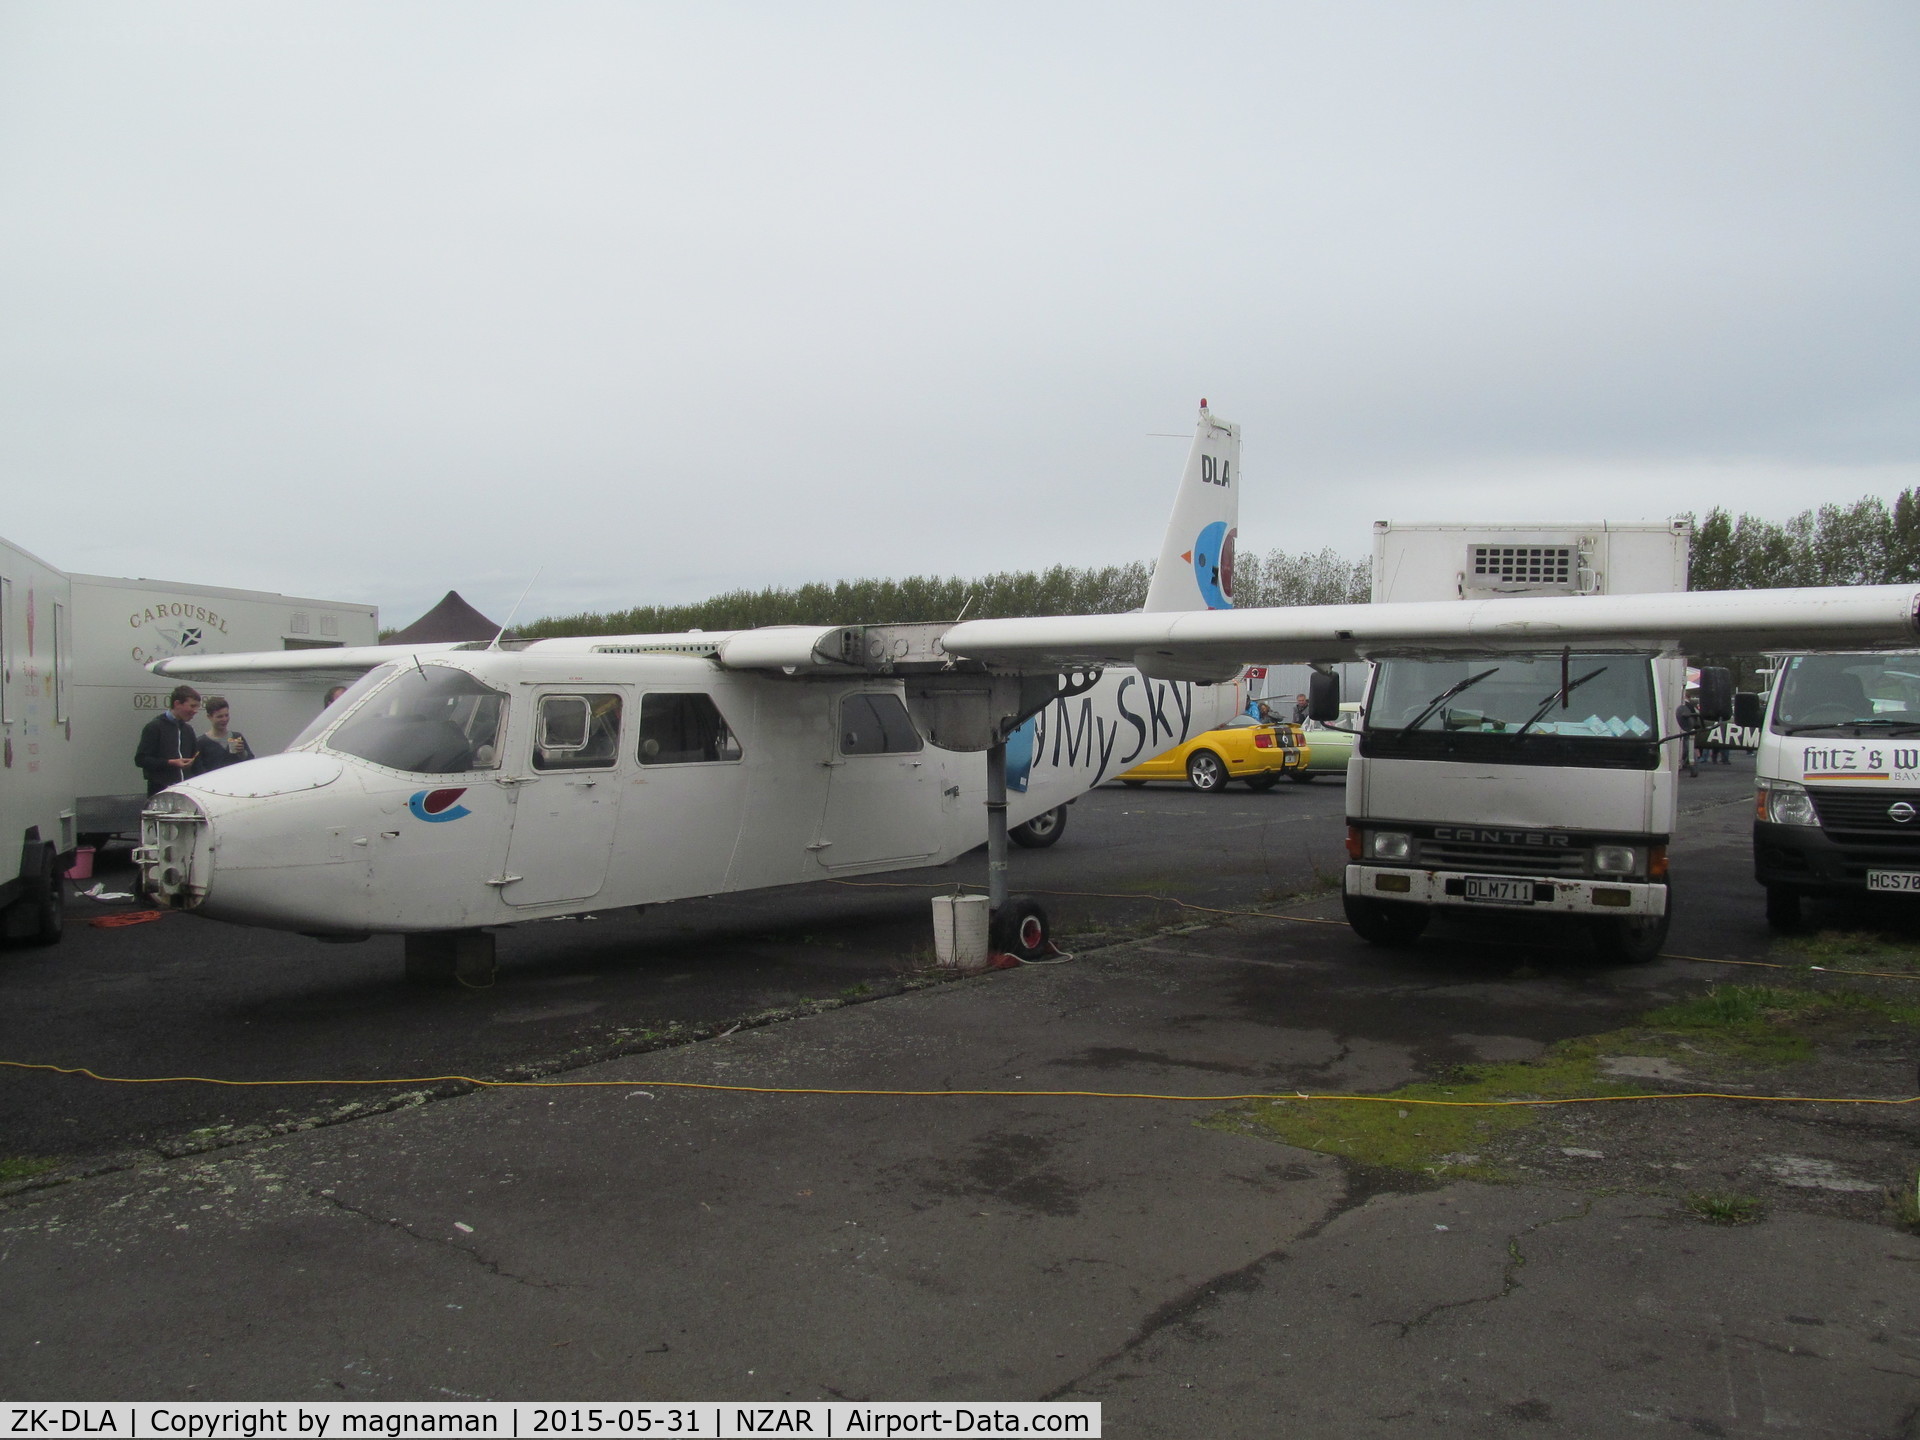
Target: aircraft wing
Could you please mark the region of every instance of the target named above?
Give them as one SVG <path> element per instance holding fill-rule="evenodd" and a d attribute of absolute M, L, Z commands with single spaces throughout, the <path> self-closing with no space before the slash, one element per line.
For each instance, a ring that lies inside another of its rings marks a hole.
<path fill-rule="evenodd" d="M 1227 679 L 1243 665 L 1574 649 L 1625 649 L 1697 654 L 1920 649 L 1920 586 L 1898 585 L 1255 608 L 1097 616 L 978 620 L 959 623 L 941 637 L 949 654 L 1003 666 L 1129 664 L 1158 679 Z"/>
<path fill-rule="evenodd" d="M 432 644 L 336 647 L 293 650 L 175 656 L 150 663 L 147 668 L 157 675 L 180 680 L 313 679 L 320 682 L 330 677 L 350 679 L 390 661 L 405 661 L 416 654 L 427 655 L 468 648 L 466 642 L 440 642 Z"/>

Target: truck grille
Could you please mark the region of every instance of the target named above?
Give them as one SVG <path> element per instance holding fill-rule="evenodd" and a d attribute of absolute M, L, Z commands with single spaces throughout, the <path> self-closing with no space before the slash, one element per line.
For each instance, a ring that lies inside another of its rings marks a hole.
<path fill-rule="evenodd" d="M 1843 854 L 1847 876 L 1863 881 L 1868 868 L 1920 869 L 1920 791 L 1875 790 L 1809 790 L 1822 830 Z M 1889 814 L 1890 808 L 1903 803 L 1913 809 L 1914 817 L 1903 822 Z"/>
<path fill-rule="evenodd" d="M 1585 873 L 1587 856 L 1584 848 L 1553 848 L 1420 838 L 1418 842 L 1418 863 L 1426 868 L 1457 870 L 1484 870 L 1502 873 L 1541 875 L 1579 875 Z"/>

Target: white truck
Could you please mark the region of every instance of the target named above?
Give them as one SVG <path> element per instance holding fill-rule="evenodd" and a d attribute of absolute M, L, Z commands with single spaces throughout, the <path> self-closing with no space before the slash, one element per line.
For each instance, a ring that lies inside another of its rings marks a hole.
<path fill-rule="evenodd" d="M 1759 725 L 1756 755 L 1755 878 L 1765 887 L 1767 920 L 1778 930 L 1798 928 L 1806 898 L 1877 894 L 1920 896 L 1920 653 L 1793 655 L 1782 660 L 1763 716 L 1759 697 L 1741 695 L 1741 724 Z"/>
<path fill-rule="evenodd" d="M 1664 942 L 1669 919 L 1667 848 L 1676 817 L 1676 711 L 1683 699 L 1684 660 L 1645 649 L 1602 652 L 1554 647 L 1549 632 L 1538 652 L 1377 658 L 1347 785 L 1349 831 L 1343 901 L 1352 928 L 1375 944 L 1402 944 L 1417 938 L 1436 909 L 1577 917 L 1604 953 L 1622 960 L 1651 958 Z M 1375 525 L 1373 602 L 1677 592 L 1686 589 L 1690 524 L 1677 520 L 1664 525 Z M 1732 703 L 1724 671 L 1710 679 L 1712 718 Z M 1333 708 L 1338 695 L 1328 685 L 1315 687 L 1316 714 Z"/>
<path fill-rule="evenodd" d="M 378 641 L 378 611 L 371 606 L 193 584 L 65 573 L 19 547 L 0 539 L 0 938 L 48 944 L 60 938 L 64 875 L 81 843 L 137 833 L 146 790 L 132 759 L 142 727 L 161 709 L 172 686 L 146 670 L 147 662 L 172 655 L 370 645 Z M 319 674 L 236 682 L 223 688 L 238 728 L 260 754 L 281 750 L 320 710 L 331 676 Z"/>

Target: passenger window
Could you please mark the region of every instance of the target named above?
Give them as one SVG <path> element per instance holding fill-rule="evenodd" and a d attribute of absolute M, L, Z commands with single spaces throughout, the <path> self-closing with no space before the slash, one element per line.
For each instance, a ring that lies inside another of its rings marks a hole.
<path fill-rule="evenodd" d="M 548 695 L 541 697 L 533 759 L 533 768 L 544 771 L 607 768 L 617 764 L 622 698 L 617 694 L 600 693 L 580 695 Z"/>
<path fill-rule="evenodd" d="M 919 752 L 923 744 L 900 698 L 892 694 L 857 694 L 844 697 L 841 702 L 841 731 L 840 750 L 843 755 L 860 755 Z"/>
<path fill-rule="evenodd" d="M 643 766 L 736 761 L 742 759 L 742 749 L 711 697 L 703 693 L 649 693 L 643 697 L 638 754 Z"/>

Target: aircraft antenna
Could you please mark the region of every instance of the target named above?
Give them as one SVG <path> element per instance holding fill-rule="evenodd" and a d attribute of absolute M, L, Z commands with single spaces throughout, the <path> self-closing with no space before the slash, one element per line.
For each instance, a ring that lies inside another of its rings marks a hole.
<path fill-rule="evenodd" d="M 973 592 L 969 592 L 964 601 L 960 611 L 956 617 L 955 623 L 957 624 L 964 616 L 967 611 L 970 607 L 975 596 Z"/>
<path fill-rule="evenodd" d="M 493 650 L 499 649 L 501 640 L 533 587 L 545 567 L 539 567 L 529 581 L 515 605 L 487 648 Z"/>

